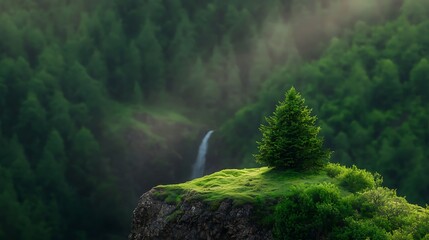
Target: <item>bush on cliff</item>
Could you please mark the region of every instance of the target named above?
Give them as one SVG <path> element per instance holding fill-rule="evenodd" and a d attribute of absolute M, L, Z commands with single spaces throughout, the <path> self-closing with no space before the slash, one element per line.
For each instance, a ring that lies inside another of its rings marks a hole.
<path fill-rule="evenodd" d="M 275 221 L 274 234 L 279 239 L 322 239 L 323 236 L 328 236 L 335 226 L 340 225 L 345 214 L 350 214 L 351 210 L 350 205 L 344 203 L 341 198 L 339 189 L 332 184 L 321 184 L 305 189 L 296 189 L 293 194 L 285 199 L 277 206 L 275 214 Z"/>
<path fill-rule="evenodd" d="M 296 189 L 291 195 L 281 201 L 276 207 L 274 223 L 274 235 L 276 239 L 392 239 L 429 239 L 429 215 L 428 210 L 409 204 L 404 198 L 396 196 L 396 191 L 381 187 L 368 189 L 362 192 L 350 195 L 342 195 L 340 189 L 333 184 L 323 183 L 306 188 L 301 187 Z"/>

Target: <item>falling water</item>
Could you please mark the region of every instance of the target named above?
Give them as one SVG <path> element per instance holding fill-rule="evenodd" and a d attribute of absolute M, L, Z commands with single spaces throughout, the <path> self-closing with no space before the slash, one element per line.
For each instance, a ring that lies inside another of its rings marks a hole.
<path fill-rule="evenodd" d="M 191 179 L 202 177 L 204 172 L 206 159 L 206 153 L 208 149 L 208 143 L 209 139 L 213 132 L 213 130 L 211 130 L 205 135 L 199 147 L 197 158 L 193 166 L 192 172 Z"/>

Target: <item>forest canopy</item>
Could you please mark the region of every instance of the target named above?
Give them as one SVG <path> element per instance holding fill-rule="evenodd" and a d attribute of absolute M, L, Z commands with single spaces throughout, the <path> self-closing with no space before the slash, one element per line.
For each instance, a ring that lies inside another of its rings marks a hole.
<path fill-rule="evenodd" d="M 209 128 L 220 128 L 209 156 L 209 171 L 227 167 L 252 166 L 259 126 L 285 92 L 293 85 L 300 91 L 319 119 L 326 145 L 335 150 L 333 161 L 375 170 L 383 174 L 387 185 L 414 202 L 427 203 L 429 180 L 425 174 L 429 169 L 427 143 L 428 130 L 427 89 L 429 70 L 428 54 L 429 8 L 427 1 L 415 0 L 320 0 L 308 1 L 286 0 L 233 0 L 229 1 L 161 0 L 66 1 L 62 0 L 26 1 L 0 0 L 0 207 L 2 214 L 0 221 L 0 239 L 120 239 L 128 234 L 130 213 L 141 193 L 158 184 L 187 180 L 201 132 Z"/>

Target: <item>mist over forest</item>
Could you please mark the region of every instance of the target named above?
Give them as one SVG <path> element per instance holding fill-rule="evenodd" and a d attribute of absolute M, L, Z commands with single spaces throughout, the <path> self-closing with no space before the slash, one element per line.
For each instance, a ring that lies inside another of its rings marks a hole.
<path fill-rule="evenodd" d="M 423 206 L 429 202 L 429 6 L 429 0 L 232 0 L 226 1 L 202 0 L 74 0 L 0 0 L 0 239 L 126 239 L 130 229 L 132 212 L 141 194 L 157 185 L 189 181 L 200 142 L 208 130 L 214 130 L 207 153 L 206 174 L 227 168 L 247 168 L 256 166 L 253 155 L 257 150 L 256 143 L 261 137 L 258 129 L 292 85 L 300 92 L 318 119 L 326 146 L 334 150 L 331 162 L 368 169 L 383 176 L 385 186 L 395 189 L 410 202 Z"/>

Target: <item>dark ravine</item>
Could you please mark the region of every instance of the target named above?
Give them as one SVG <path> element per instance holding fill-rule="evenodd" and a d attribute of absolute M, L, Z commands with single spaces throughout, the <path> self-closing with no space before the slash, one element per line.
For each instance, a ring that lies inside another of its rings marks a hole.
<path fill-rule="evenodd" d="M 272 239 L 271 229 L 262 226 L 256 222 L 254 217 L 255 211 L 255 207 L 249 204 L 239 205 L 234 205 L 231 200 L 223 200 L 216 209 L 201 201 L 195 200 L 184 200 L 176 204 L 168 203 L 162 200 L 157 197 L 157 189 L 153 189 L 142 195 L 136 208 L 133 213 L 132 229 L 128 240 L 159 239 L 178 239 L 182 240 L 207 239 L 226 239 L 267 240 Z"/>

